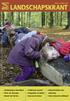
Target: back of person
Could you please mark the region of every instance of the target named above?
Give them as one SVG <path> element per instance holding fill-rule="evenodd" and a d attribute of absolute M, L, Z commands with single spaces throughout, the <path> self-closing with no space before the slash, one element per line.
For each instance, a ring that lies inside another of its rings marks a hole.
<path fill-rule="evenodd" d="M 37 34 L 37 31 L 32 31 L 30 32 L 26 33 L 28 34 L 23 33 L 17 34 L 15 42 L 15 44 L 17 44 L 22 41 L 28 38 L 28 37 L 32 37 L 32 36 Z"/>
<path fill-rule="evenodd" d="M 15 31 L 16 32 L 19 34 L 21 33 L 25 33 L 26 34 L 30 32 L 31 30 L 25 27 L 19 27 L 21 28 L 16 28 Z"/>
<path fill-rule="evenodd" d="M 28 38 L 22 41 L 21 42 L 14 46 L 9 55 L 8 59 L 8 63 L 13 64 L 15 64 L 25 66 L 33 66 L 34 64 L 33 60 L 35 60 L 39 58 L 40 57 L 38 53 L 39 49 L 39 47 L 43 39 L 43 36 L 39 35 L 35 35 L 35 36 Z"/>

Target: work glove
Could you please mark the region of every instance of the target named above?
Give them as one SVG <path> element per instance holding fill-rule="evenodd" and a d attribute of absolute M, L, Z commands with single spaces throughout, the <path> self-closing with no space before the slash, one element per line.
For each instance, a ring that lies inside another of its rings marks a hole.
<path fill-rule="evenodd" d="M 41 48 L 40 53 L 40 59 L 42 59 L 47 60 L 47 54 L 45 54 L 45 53 Z"/>

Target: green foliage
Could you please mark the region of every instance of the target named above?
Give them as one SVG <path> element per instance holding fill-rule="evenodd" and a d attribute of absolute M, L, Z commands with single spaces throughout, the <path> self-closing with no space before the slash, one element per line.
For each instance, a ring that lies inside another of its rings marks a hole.
<path fill-rule="evenodd" d="M 67 16 L 67 12 L 0 12 L 0 25 L 3 25 L 5 19 L 7 19 L 15 25 L 18 26 L 34 27 L 45 27 L 46 29 L 46 27 L 61 26 L 66 26 L 68 22 L 67 20 L 68 20 Z"/>

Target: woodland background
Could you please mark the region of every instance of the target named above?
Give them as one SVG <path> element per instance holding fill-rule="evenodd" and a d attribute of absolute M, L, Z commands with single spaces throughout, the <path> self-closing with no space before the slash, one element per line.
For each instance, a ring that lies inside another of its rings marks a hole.
<path fill-rule="evenodd" d="M 70 12 L 0 12 L 0 26 L 4 24 L 4 20 L 7 19 L 13 23 L 14 25 L 19 26 L 34 27 L 32 28 L 37 27 L 44 27 L 44 28 L 48 27 L 59 26 L 63 27 L 68 25 L 69 27 L 70 23 Z"/>

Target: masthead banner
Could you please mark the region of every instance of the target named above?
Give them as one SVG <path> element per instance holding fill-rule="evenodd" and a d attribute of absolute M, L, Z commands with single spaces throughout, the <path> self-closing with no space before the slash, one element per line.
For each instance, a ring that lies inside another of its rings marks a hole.
<path fill-rule="evenodd" d="M 69 11 L 70 11 L 70 4 L 69 0 L 57 0 L 59 1 L 55 0 L 40 0 L 42 1 L 38 0 L 23 0 L 25 1 L 21 0 L 14 0 L 16 1 L 12 0 L 12 3 L 11 0 L 0 0 L 1 4 L 0 2 L 0 11 L 4 12 L 5 11 L 11 12 L 18 11 L 22 11 L 20 12 L 27 11 L 53 11 L 51 12 L 58 11 L 63 11 L 61 12 L 66 11 L 64 12 Z"/>

